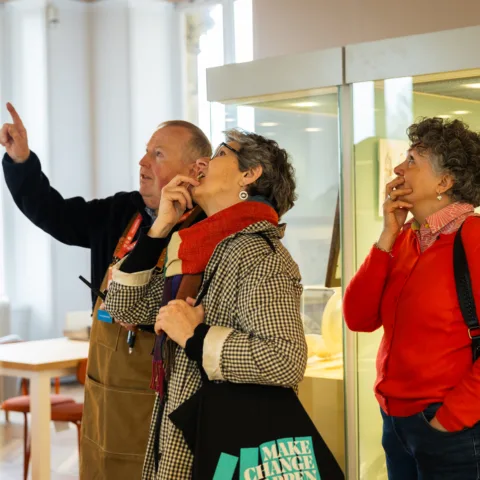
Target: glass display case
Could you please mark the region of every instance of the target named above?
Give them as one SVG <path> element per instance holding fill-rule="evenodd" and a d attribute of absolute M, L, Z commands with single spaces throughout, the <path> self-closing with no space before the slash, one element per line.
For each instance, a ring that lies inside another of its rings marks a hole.
<path fill-rule="evenodd" d="M 223 138 L 221 131 L 238 126 L 274 139 L 291 154 L 297 175 L 298 202 L 284 219 L 288 226 L 284 241 L 301 270 L 304 288 L 302 312 L 309 351 L 307 372 L 300 388 L 300 398 L 320 432 L 351 480 L 386 480 L 385 458 L 381 443 L 382 428 L 380 410 L 373 393 L 376 354 L 382 333 L 357 334 L 342 328 L 341 303 L 342 291 L 363 261 L 382 229 L 382 208 L 385 185 L 392 176 L 395 165 L 401 162 L 408 147 L 406 128 L 420 117 L 461 118 L 476 131 L 480 131 L 480 61 L 472 53 L 472 46 L 480 41 L 480 26 L 457 30 L 378 41 L 328 50 L 221 67 L 207 71 L 207 87 L 211 108 L 212 142 L 219 143 Z"/>
<path fill-rule="evenodd" d="M 406 128 L 422 117 L 458 118 L 466 122 L 474 131 L 480 131 L 480 61 L 471 54 L 471 45 L 480 39 L 480 29 L 475 27 L 454 31 L 408 37 L 369 44 L 347 47 L 346 58 L 347 81 L 351 82 L 352 124 L 351 152 L 352 156 L 352 202 L 354 214 L 352 219 L 341 219 L 355 225 L 353 241 L 354 270 L 360 266 L 374 242 L 378 240 L 383 224 L 382 207 L 385 196 L 384 185 L 393 178 L 393 168 L 404 160 L 409 145 Z M 382 333 L 379 329 L 373 333 L 356 335 L 355 369 L 356 373 L 355 400 L 348 404 L 355 404 L 355 411 L 348 410 L 349 418 L 356 418 L 355 453 L 358 453 L 356 478 L 351 472 L 350 477 L 363 480 L 387 480 L 385 456 L 381 445 L 382 421 L 378 404 L 373 394 L 373 387 L 376 375 L 375 360 Z"/>
<path fill-rule="evenodd" d="M 276 85 L 275 77 L 269 76 L 268 93 L 263 93 L 261 84 L 250 84 L 248 93 L 243 83 L 238 84 L 239 79 L 247 77 L 260 78 L 264 62 L 254 62 L 215 69 L 214 78 L 208 77 L 211 106 L 211 130 L 213 144 L 223 141 L 222 130 L 239 127 L 275 140 L 290 154 L 296 173 L 298 199 L 292 209 L 280 220 L 288 225 L 283 242 L 299 266 L 304 288 L 301 307 L 309 353 L 307 372 L 300 388 L 300 398 L 320 432 L 342 466 L 344 466 L 344 409 L 341 298 L 340 283 L 335 283 L 331 277 L 332 264 L 338 268 L 339 235 L 334 235 L 334 224 L 339 222 L 337 207 L 339 192 L 339 144 L 338 91 L 336 85 L 324 85 L 329 80 L 311 76 L 312 59 L 319 67 L 326 57 L 305 58 L 300 66 L 298 58 L 286 57 L 267 61 L 270 71 L 292 72 L 292 61 L 296 67 L 295 76 L 302 77 L 302 86 L 295 80 L 290 84 L 283 79 Z M 219 74 L 223 75 L 222 88 L 216 91 L 212 83 L 219 84 Z"/>

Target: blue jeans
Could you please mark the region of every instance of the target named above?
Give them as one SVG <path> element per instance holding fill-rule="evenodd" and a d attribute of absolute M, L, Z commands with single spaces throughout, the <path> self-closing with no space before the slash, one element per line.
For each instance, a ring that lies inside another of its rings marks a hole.
<path fill-rule="evenodd" d="M 471 428 L 456 432 L 442 432 L 433 428 L 429 423 L 441 404 L 435 404 L 429 406 L 424 412 L 408 417 L 393 417 L 386 415 L 382 410 L 383 422 L 383 436 L 382 443 L 386 454 L 388 475 L 389 480 L 480 480 L 480 423 Z"/>

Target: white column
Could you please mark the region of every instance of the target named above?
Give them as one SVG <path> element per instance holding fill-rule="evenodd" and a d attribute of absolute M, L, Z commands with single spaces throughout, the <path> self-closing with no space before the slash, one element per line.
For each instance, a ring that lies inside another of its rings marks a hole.
<path fill-rule="evenodd" d="M 0 66 L 3 66 L 0 70 L 0 126 L 4 123 L 5 100 L 4 93 L 4 73 L 6 62 L 4 53 L 5 43 L 4 41 L 5 37 L 5 23 L 4 19 L 5 15 L 5 4 L 0 4 Z M 3 295 L 5 290 L 4 284 L 5 274 L 4 267 L 5 263 L 4 252 L 4 238 L 3 193 L 4 187 L 3 182 L 0 181 L 0 295 Z M 0 149 L 0 157 L 2 154 L 4 149 Z"/>
<path fill-rule="evenodd" d="M 183 118 L 182 99 L 183 84 L 179 81 L 181 77 L 180 50 L 180 38 L 179 15 L 172 4 L 158 2 L 151 0 L 140 0 L 130 5 L 130 43 L 129 47 L 130 65 L 130 84 L 131 88 L 130 103 L 130 127 L 131 131 L 130 174 L 136 188 L 138 188 L 138 175 L 139 169 L 138 162 L 145 152 L 145 146 L 156 127 L 163 121 Z"/>
<path fill-rule="evenodd" d="M 122 191 L 128 191 L 133 189 L 130 173 L 130 90 L 129 27 L 129 9 L 127 0 L 106 0 L 91 4 L 92 23 L 91 40 L 93 40 L 92 57 L 93 92 L 92 113 L 95 120 L 94 131 L 94 171 L 96 188 L 94 195 L 101 198 Z M 144 77 L 148 77 L 149 71 L 143 71 Z M 152 58 L 152 63 L 157 60 Z"/>
<path fill-rule="evenodd" d="M 48 59 L 49 125 L 49 155 L 50 179 L 53 186 L 66 198 L 80 196 L 90 200 L 93 196 L 93 154 L 92 139 L 94 131 L 91 119 L 90 51 L 89 46 L 90 31 L 89 16 L 89 7 L 88 3 L 69 0 L 54 0 L 47 19 Z M 77 275 L 90 276 L 90 250 L 68 246 L 53 239 L 52 244 L 52 321 L 51 336 L 60 336 L 64 329 L 67 311 L 91 309 L 90 291 L 79 280 Z"/>
<path fill-rule="evenodd" d="M 44 170 L 49 173 L 48 152 L 47 61 L 45 7 L 44 0 L 25 0 L 9 3 L 4 7 L 8 26 L 6 52 L 8 69 L 4 74 L 9 77 L 5 92 L 21 114 L 29 133 L 30 146 L 44 161 Z M 7 292 L 12 301 L 12 323 L 15 324 L 15 312 L 22 307 L 30 308 L 31 322 L 36 327 L 32 330 L 34 338 L 42 338 L 49 335 L 52 322 L 51 243 L 50 238 L 29 222 L 18 210 L 9 197 L 5 194 L 5 231 L 9 238 L 5 245 Z"/>

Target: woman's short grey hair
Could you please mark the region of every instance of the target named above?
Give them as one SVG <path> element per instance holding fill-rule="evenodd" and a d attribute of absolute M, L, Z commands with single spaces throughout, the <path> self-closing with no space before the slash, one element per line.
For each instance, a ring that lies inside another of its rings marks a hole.
<path fill-rule="evenodd" d="M 407 131 L 412 147 L 429 155 L 434 171 L 438 174 L 448 174 L 452 176 L 454 184 L 450 191 L 446 192 L 455 201 L 466 202 L 476 207 L 480 205 L 480 135 L 469 129 L 468 125 L 458 119 L 452 120 L 434 117 L 435 118 L 424 118 L 409 127 Z"/>
<path fill-rule="evenodd" d="M 295 173 L 288 153 L 278 145 L 275 141 L 254 133 L 246 132 L 240 129 L 232 129 L 225 132 L 226 142 L 237 142 L 240 146 L 238 156 L 239 168 L 243 172 L 258 166 L 262 167 L 263 173 L 247 190 L 250 196 L 262 196 L 270 202 L 281 218 L 292 207 L 297 197 L 295 193 Z"/>

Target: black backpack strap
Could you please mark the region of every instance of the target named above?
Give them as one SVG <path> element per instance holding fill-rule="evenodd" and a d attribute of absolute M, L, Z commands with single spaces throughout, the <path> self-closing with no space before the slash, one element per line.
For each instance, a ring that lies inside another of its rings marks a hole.
<path fill-rule="evenodd" d="M 453 253 L 454 272 L 457 295 L 461 311 L 465 322 L 468 328 L 468 334 L 472 341 L 473 362 L 480 358 L 480 327 L 477 315 L 468 265 L 465 251 L 461 236 L 462 225 L 457 232 L 455 237 Z"/>

